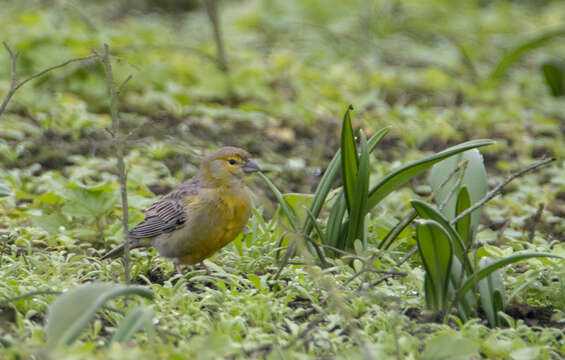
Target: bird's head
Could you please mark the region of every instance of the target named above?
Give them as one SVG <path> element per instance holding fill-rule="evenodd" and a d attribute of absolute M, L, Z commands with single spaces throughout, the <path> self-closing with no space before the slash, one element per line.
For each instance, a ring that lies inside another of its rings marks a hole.
<path fill-rule="evenodd" d="M 225 184 L 242 179 L 244 175 L 255 172 L 260 171 L 259 167 L 254 161 L 249 158 L 249 153 L 242 149 L 234 147 L 223 147 L 207 156 L 202 160 L 201 167 L 201 173 L 204 180 L 213 182 L 217 184 Z"/>

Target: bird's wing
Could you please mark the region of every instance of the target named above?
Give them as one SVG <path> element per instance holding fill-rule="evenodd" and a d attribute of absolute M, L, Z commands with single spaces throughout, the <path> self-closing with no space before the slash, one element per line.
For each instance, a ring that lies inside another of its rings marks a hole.
<path fill-rule="evenodd" d="M 146 211 L 146 218 L 132 229 L 128 234 L 133 238 L 139 239 L 155 237 L 164 233 L 170 232 L 183 226 L 187 219 L 187 204 L 198 197 L 198 179 L 194 179 L 183 184 L 173 191 L 151 205 Z"/>

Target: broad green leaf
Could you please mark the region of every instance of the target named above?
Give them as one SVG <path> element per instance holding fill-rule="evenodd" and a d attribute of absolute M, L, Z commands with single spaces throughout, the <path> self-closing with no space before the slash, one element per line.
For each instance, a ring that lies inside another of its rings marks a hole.
<path fill-rule="evenodd" d="M 489 80 L 498 80 L 502 77 L 509 67 L 529 52 L 544 45 L 557 37 L 565 35 L 565 28 L 559 28 L 554 30 L 546 31 L 518 45 L 512 49 L 505 55 L 503 56 L 489 76 Z"/>
<path fill-rule="evenodd" d="M 341 137 L 341 148 L 342 152 L 341 161 L 341 170 L 344 192 L 348 211 L 351 212 L 354 193 L 354 188 L 358 171 L 358 166 L 359 160 L 350 116 L 350 112 L 353 108 L 350 104 L 344 115 Z"/>
<path fill-rule="evenodd" d="M 467 150 L 493 144 L 494 141 L 487 139 L 479 139 L 466 142 L 449 148 L 419 161 L 414 162 L 394 171 L 383 179 L 374 187 L 370 191 L 369 195 L 368 210 L 372 209 L 386 196 L 403 185 L 412 178 L 424 171 L 438 162 L 446 158 Z"/>
<path fill-rule="evenodd" d="M 360 133 L 360 141 L 361 155 L 359 161 L 358 173 L 357 173 L 351 205 L 348 231 L 346 248 L 348 247 L 357 239 L 362 241 L 364 248 L 366 248 L 366 238 L 364 235 L 364 228 L 365 218 L 367 211 L 367 202 L 369 186 L 369 153 L 366 138 L 362 130 Z"/>
<path fill-rule="evenodd" d="M 551 92 L 552 96 L 556 97 L 565 95 L 565 62 L 557 60 L 548 60 L 542 64 L 542 70 L 546 84 L 547 84 Z"/>
<path fill-rule="evenodd" d="M 498 311 L 503 311 L 505 306 L 504 293 L 505 295 L 505 288 L 502 276 L 501 269 L 494 271 L 478 282 L 478 288 L 482 307 L 485 313 L 490 326 L 493 327 L 500 326 L 500 322 L 498 314 Z M 482 269 L 493 263 L 494 261 L 487 257 L 483 257 L 479 263 L 479 268 Z"/>
<path fill-rule="evenodd" d="M 455 225 L 457 232 L 461 238 L 465 247 L 469 246 L 472 239 L 471 228 L 471 213 L 457 222 Z M 463 185 L 461 188 L 457 197 L 456 208 L 456 217 L 471 206 L 471 201 L 469 193 L 467 186 Z"/>
<path fill-rule="evenodd" d="M 425 347 L 420 359 L 425 360 L 466 360 L 480 358 L 479 352 L 480 348 L 479 344 L 459 333 L 451 330 L 449 330 L 435 335 L 427 340 Z"/>
<path fill-rule="evenodd" d="M 337 176 L 340 172 L 341 166 L 341 149 L 338 150 L 330 162 L 317 188 L 312 200 L 310 211 L 314 219 L 318 218 L 323 205 L 325 202 L 328 195 Z M 373 151 L 377 145 L 384 137 L 388 132 L 390 128 L 383 128 L 376 132 L 368 141 L 369 152 Z M 311 234 L 313 223 L 308 217 L 304 224 L 303 228 L 306 235 Z"/>
<path fill-rule="evenodd" d="M 463 262 L 465 251 L 465 247 L 462 240 L 459 235 L 455 230 L 449 223 L 445 217 L 430 205 L 426 203 L 419 200 L 412 200 L 411 204 L 420 218 L 432 220 L 436 222 L 441 225 L 443 229 L 447 231 L 448 236 L 452 244 L 453 251 L 458 259 Z M 469 264 L 468 260 L 466 264 Z"/>
<path fill-rule="evenodd" d="M 487 177 L 483 157 L 477 149 L 472 149 L 461 154 L 451 157 L 440 162 L 433 166 L 430 172 L 429 181 L 433 190 L 438 192 L 434 200 L 438 204 L 443 203 L 455 185 L 457 176 L 454 176 L 442 189 L 438 189 L 445 180 L 457 167 L 460 162 L 464 160 L 468 162 L 465 173 L 462 180 L 461 186 L 467 186 L 471 204 L 478 202 L 485 196 L 488 190 Z M 457 195 L 450 198 L 442 212 L 448 220 L 454 219 L 456 212 Z M 471 234 L 474 233 L 479 223 L 481 211 L 480 208 L 471 213 Z M 457 189 L 455 194 L 458 194 Z"/>
<path fill-rule="evenodd" d="M 420 220 L 416 227 L 416 239 L 418 244 L 418 248 L 426 271 L 429 277 L 430 283 L 430 288 L 433 292 L 432 298 L 435 302 L 427 305 L 432 309 L 436 311 L 444 311 L 447 306 L 447 296 L 448 284 L 452 260 L 452 246 L 447 233 L 440 224 L 432 220 Z"/>
<path fill-rule="evenodd" d="M 33 217 L 32 221 L 34 225 L 40 227 L 46 231 L 51 235 L 59 233 L 61 226 L 67 227 L 68 225 L 67 219 L 59 212 L 57 212 L 47 215 Z"/>
<path fill-rule="evenodd" d="M 458 298 L 462 296 L 474 286 L 475 282 L 480 280 L 484 278 L 493 272 L 507 265 L 525 260 L 530 258 L 541 257 L 565 259 L 563 257 L 556 255 L 544 253 L 526 253 L 524 254 L 519 254 L 510 256 L 494 262 L 483 268 L 478 271 L 475 275 L 471 277 L 464 283 L 459 291 Z"/>
<path fill-rule="evenodd" d="M 93 189 L 81 187 L 72 187 L 65 192 L 65 198 L 67 201 L 60 211 L 65 215 L 76 217 L 92 222 L 97 218 L 110 210 L 112 203 L 113 197 L 112 193 L 103 189 Z"/>
<path fill-rule="evenodd" d="M 153 330 L 153 311 L 150 307 L 140 306 L 129 311 L 120 323 L 110 342 L 126 343 L 134 337 L 136 333 L 142 330 L 148 331 L 151 334 Z"/>
<path fill-rule="evenodd" d="M 47 349 L 53 349 L 62 345 L 68 345 L 75 341 L 93 318 L 97 311 L 109 300 L 117 296 L 130 295 L 138 295 L 150 299 L 154 298 L 152 292 L 142 287 L 133 287 L 107 283 L 92 283 L 80 286 L 59 296 L 49 307 L 46 318 Z"/>
<path fill-rule="evenodd" d="M 272 192 L 277 200 L 281 208 L 283 213 L 289 221 L 290 225 L 292 226 L 293 230 L 298 231 L 298 221 L 294 212 L 290 206 L 276 186 L 272 183 L 268 177 L 261 172 L 258 172 L 258 176 L 262 179 Z"/>

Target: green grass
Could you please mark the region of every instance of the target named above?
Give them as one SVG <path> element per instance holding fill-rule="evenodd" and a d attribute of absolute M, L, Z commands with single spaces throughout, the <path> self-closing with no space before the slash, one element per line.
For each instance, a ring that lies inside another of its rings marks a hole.
<path fill-rule="evenodd" d="M 20 52 L 18 67 L 20 79 L 72 57 L 86 56 L 107 42 L 113 54 L 117 82 L 133 74 L 121 97 L 122 118 L 127 130 L 136 129 L 127 157 L 130 226 L 142 220 L 142 210 L 160 195 L 195 173 L 201 154 L 222 145 L 235 145 L 249 149 L 281 192 L 312 193 L 339 146 L 343 108 L 351 103 L 356 107 L 352 122 L 355 135 L 361 127 L 369 137 L 385 126 L 391 130 L 370 156 L 369 190 L 401 166 L 471 139 L 490 138 L 497 143 L 482 149 L 491 187 L 546 153 L 559 158 L 554 164 L 517 180 L 485 207 L 476 237 L 477 254 L 498 260 L 522 252 L 541 252 L 564 256 L 565 197 L 563 97 L 552 97 L 540 65 L 565 56 L 563 41 L 548 41 L 511 64 L 496 81 L 487 81 L 501 59 L 522 43 L 563 26 L 565 5 L 560 1 L 506 2 L 428 0 L 382 1 L 221 1 L 220 8 L 230 74 L 226 76 L 210 58 L 214 56 L 213 36 L 203 11 L 126 11 L 114 2 L 36 2 L 32 0 L 2 4 L 3 40 Z M 564 356 L 565 264 L 556 259 L 534 259 L 502 268 L 508 303 L 516 304 L 500 328 L 489 329 L 485 317 L 463 323 L 451 316 L 445 325 L 425 310 L 423 265 L 416 255 L 398 267 L 394 266 L 416 242 L 414 226 L 404 229 L 386 251 L 377 247 L 392 227 L 411 209 L 409 201 L 426 197 L 431 187 L 422 175 L 383 199 L 367 218 L 367 248 L 356 248 L 342 258 L 328 258 L 328 268 L 315 267 L 300 248 L 275 280 L 287 242 L 279 240 L 288 227 L 273 205 L 269 189 L 256 177 L 249 182 L 256 208 L 246 233 L 208 260 L 213 276 L 196 269 L 179 278 L 171 263 L 149 251 L 133 251 L 131 277 L 154 294 L 154 301 L 134 297 L 113 299 L 71 346 L 53 354 L 53 358 L 137 359 L 142 358 L 335 358 L 352 359 L 379 358 L 422 359 L 482 357 L 496 359 L 557 359 Z M 108 129 L 110 121 L 103 68 L 96 62 L 62 68 L 29 83 L 15 94 L 0 124 L 0 358 L 42 358 L 47 344 L 45 318 L 55 292 L 67 291 L 91 281 L 124 282 L 121 262 L 98 261 L 103 252 L 121 241 L 119 186 Z M 153 310 L 155 335 L 142 331 L 126 344 L 109 343 L 123 315 L 140 304 Z M 10 76 L 8 55 L 0 52 L 0 98 L 8 90 Z M 349 281 L 369 261 L 374 261 L 373 270 L 392 270 L 399 274 L 372 286 L 386 274 L 368 272 Z M 534 311 L 536 321 L 519 319 L 520 309 Z M 533 220 L 541 202 L 545 209 L 538 220 Z M 35 292 L 43 293 L 8 302 L 4 301 Z M 320 213 L 321 226 L 328 215 L 326 206 Z"/>

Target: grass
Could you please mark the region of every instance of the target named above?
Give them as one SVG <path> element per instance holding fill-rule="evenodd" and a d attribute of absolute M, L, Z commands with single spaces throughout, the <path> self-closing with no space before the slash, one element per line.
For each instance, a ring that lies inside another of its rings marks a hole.
<path fill-rule="evenodd" d="M 557 1 L 528 2 L 409 0 L 397 3 L 360 1 L 338 2 L 269 0 L 265 1 L 219 2 L 229 75 L 220 70 L 214 60 L 213 34 L 203 9 L 186 11 L 128 11 L 113 2 L 10 2 L 0 14 L 5 31 L 3 40 L 20 52 L 18 66 L 22 78 L 72 57 L 86 56 L 107 41 L 116 55 L 113 65 L 117 80 L 134 74 L 121 96 L 123 126 L 136 132 L 126 154 L 130 227 L 142 219 L 142 209 L 195 172 L 202 153 L 225 144 L 248 148 L 281 192 L 313 193 L 340 142 L 341 115 L 346 104 L 354 103 L 353 129 L 364 128 L 368 138 L 386 125 L 391 129 L 370 157 L 370 188 L 386 175 L 406 164 L 467 140 L 491 137 L 497 144 L 482 149 L 491 186 L 545 154 L 559 158 L 553 165 L 518 179 L 484 209 L 476 237 L 477 255 L 500 259 L 522 252 L 541 252 L 564 256 L 565 201 L 563 97 L 552 97 L 540 67 L 547 59 L 563 59 L 565 48 L 561 41 L 546 42 L 509 66 L 496 82 L 485 81 L 501 59 L 525 41 L 563 26 L 564 5 Z M 113 298 L 73 344 L 50 356 L 59 358 L 299 358 L 454 358 L 526 358 L 557 359 L 565 356 L 564 322 L 565 268 L 562 260 L 536 259 L 502 268 L 508 304 L 502 327 L 490 329 L 484 316 L 463 323 L 452 315 L 445 325 L 425 309 L 423 264 L 416 256 L 395 267 L 415 243 L 413 226 L 405 228 L 386 251 L 377 247 L 386 234 L 411 209 L 409 201 L 427 196 L 432 189 L 423 175 L 384 198 L 366 219 L 368 245 L 329 261 L 328 268 L 313 266 L 302 250 L 280 271 L 280 263 L 286 244 L 280 237 L 288 229 L 259 178 L 250 181 L 256 208 L 246 233 L 207 261 L 212 277 L 195 268 L 182 277 L 175 274 L 172 264 L 149 251 L 132 251 L 131 279 L 152 291 L 155 300 Z M 92 281 L 124 282 L 121 262 L 98 261 L 103 252 L 122 240 L 118 179 L 107 129 L 111 125 L 103 68 L 95 62 L 65 67 L 24 85 L 14 96 L 0 120 L 0 358 L 40 358 L 45 355 L 47 310 L 58 294 Z M 142 331 L 126 344 L 109 343 L 124 313 L 141 304 L 152 309 L 155 335 Z M 10 69 L 8 54 L 0 54 L 0 95 L 9 89 Z M 354 277 L 364 264 L 374 261 L 373 271 Z"/>

